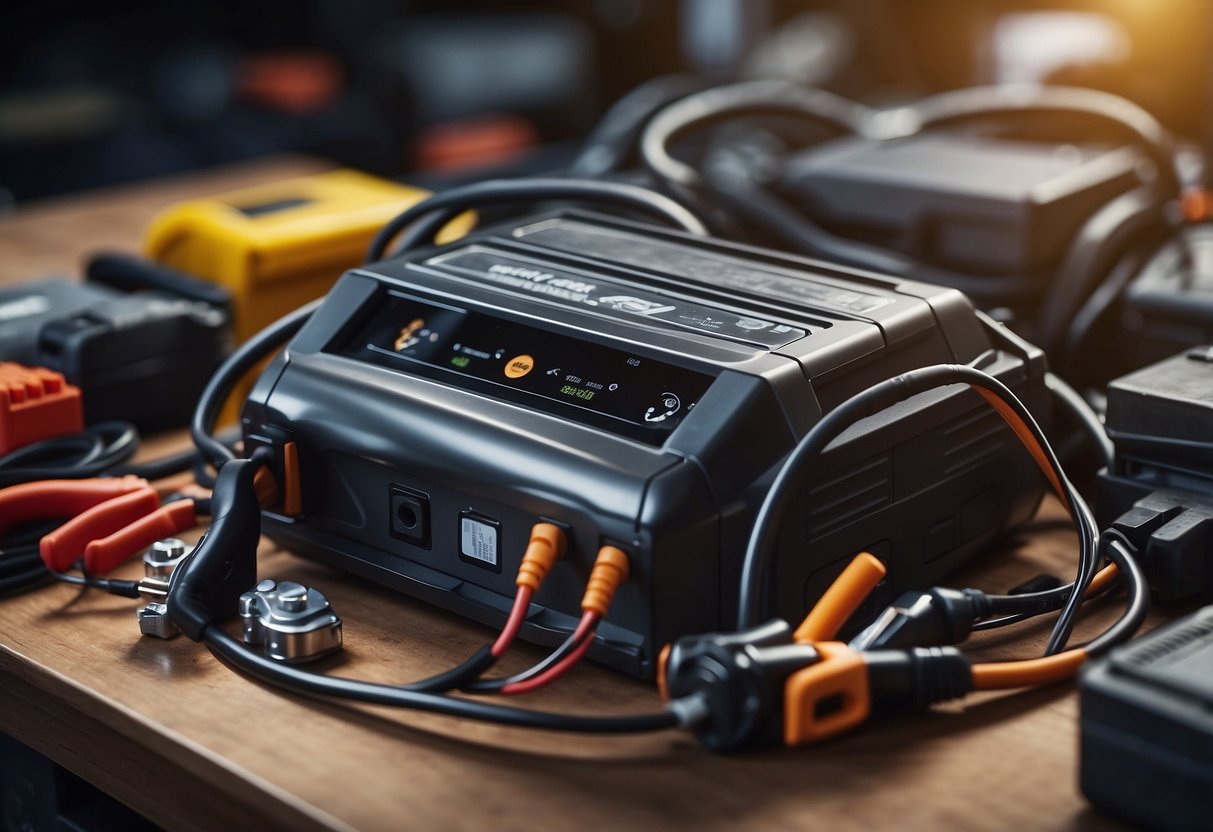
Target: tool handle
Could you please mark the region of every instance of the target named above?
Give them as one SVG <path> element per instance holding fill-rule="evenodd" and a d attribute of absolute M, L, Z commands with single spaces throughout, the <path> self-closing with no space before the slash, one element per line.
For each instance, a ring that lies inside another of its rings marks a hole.
<path fill-rule="evenodd" d="M 120 478 L 68 480 L 47 480 L 16 485 L 0 490 L 0 536 L 15 526 L 38 520 L 75 516 L 103 502 L 147 487 L 147 482 L 139 477 L 129 476 Z"/>
<path fill-rule="evenodd" d="M 145 486 L 140 489 L 97 504 L 86 510 L 42 538 L 40 544 L 41 557 L 48 569 L 61 573 L 83 555 L 88 544 L 97 539 L 106 537 L 157 510 L 159 506 L 159 498 L 152 488 Z"/>
<path fill-rule="evenodd" d="M 103 538 L 91 540 L 84 549 L 85 571 L 95 574 L 107 573 L 159 540 L 177 535 L 194 527 L 198 523 L 193 500 L 183 500 L 170 503 Z"/>

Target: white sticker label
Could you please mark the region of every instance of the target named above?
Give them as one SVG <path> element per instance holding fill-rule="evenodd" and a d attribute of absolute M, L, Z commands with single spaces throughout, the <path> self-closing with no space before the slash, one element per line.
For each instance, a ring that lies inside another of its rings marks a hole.
<path fill-rule="evenodd" d="M 461 552 L 464 556 L 481 561 L 495 567 L 498 563 L 497 528 L 490 524 L 468 517 L 462 517 L 461 522 Z"/>

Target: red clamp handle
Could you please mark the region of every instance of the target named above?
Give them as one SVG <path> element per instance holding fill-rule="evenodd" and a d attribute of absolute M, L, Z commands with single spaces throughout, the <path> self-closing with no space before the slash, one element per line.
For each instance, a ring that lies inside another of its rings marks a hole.
<path fill-rule="evenodd" d="M 69 480 L 49 480 L 27 483 L 0 489 L 0 534 L 4 534 L 13 526 L 36 520 L 75 516 L 103 502 L 148 487 L 147 482 L 140 477 L 129 476 L 120 478 Z"/>
<path fill-rule="evenodd" d="M 58 572 L 66 570 L 71 564 L 84 555 L 86 547 L 95 540 L 109 536 L 159 509 L 159 498 L 153 489 L 145 485 L 140 489 L 97 504 L 80 513 L 62 526 L 42 537 L 40 544 L 41 557 L 48 569 Z"/>
<path fill-rule="evenodd" d="M 95 575 L 109 572 L 158 540 L 174 536 L 194 527 L 197 523 L 194 500 L 181 500 L 170 503 L 122 528 L 106 537 L 89 541 L 84 551 L 85 570 Z"/>

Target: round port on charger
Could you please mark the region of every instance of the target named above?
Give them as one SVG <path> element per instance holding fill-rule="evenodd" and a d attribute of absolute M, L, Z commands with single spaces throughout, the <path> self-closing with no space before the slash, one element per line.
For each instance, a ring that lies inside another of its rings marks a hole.
<path fill-rule="evenodd" d="M 412 529 L 416 527 L 419 521 L 417 513 L 413 507 L 407 504 L 399 504 L 397 511 L 397 520 L 400 526 L 406 529 Z"/>
<path fill-rule="evenodd" d="M 412 545 L 427 549 L 431 548 L 431 507 L 429 497 L 426 493 L 393 483 L 389 490 L 389 519 L 391 535 Z"/>

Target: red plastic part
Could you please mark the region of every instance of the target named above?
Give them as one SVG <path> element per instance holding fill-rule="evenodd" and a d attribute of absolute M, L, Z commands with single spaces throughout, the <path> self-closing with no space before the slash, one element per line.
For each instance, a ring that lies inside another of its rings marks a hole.
<path fill-rule="evenodd" d="M 0 536 L 16 525 L 38 520 L 73 517 L 96 505 L 131 492 L 147 488 L 147 482 L 141 478 L 130 476 L 121 478 L 70 480 L 48 480 L 23 484 L 0 489 Z"/>
<path fill-rule="evenodd" d="M 84 427 L 80 389 L 67 383 L 62 374 L 38 367 L 32 368 L 10 362 L 0 362 L 0 457 L 16 449 L 45 439 L 80 432 Z"/>
<path fill-rule="evenodd" d="M 174 536 L 192 528 L 198 523 L 193 500 L 182 500 L 170 503 L 122 528 L 106 537 L 89 542 L 84 551 L 84 563 L 86 571 L 97 575 L 109 572 L 158 540 Z"/>
<path fill-rule="evenodd" d="M 62 572 L 84 555 L 86 546 L 94 540 L 107 537 L 157 510 L 159 506 L 159 499 L 153 488 L 145 487 L 92 506 L 42 538 L 40 544 L 41 557 L 49 570 Z"/>

